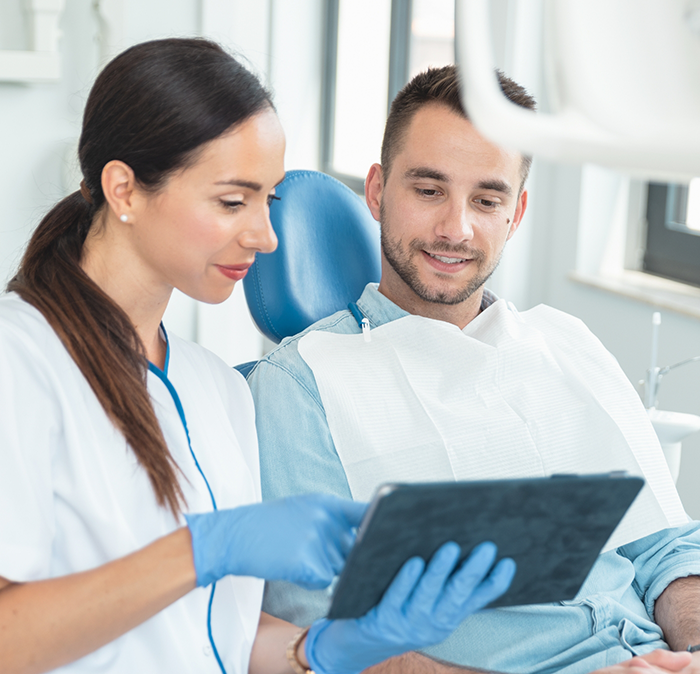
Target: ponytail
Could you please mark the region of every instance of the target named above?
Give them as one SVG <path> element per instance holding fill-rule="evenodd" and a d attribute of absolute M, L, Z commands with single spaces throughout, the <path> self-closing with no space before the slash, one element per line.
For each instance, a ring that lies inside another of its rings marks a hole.
<path fill-rule="evenodd" d="M 8 291 L 14 292 L 41 312 L 59 337 L 91 387 L 109 418 L 122 433 L 148 476 L 160 505 L 167 507 L 176 517 L 185 499 L 176 475 L 179 470 L 168 449 L 148 393 L 146 382 L 148 363 L 143 345 L 127 314 L 87 276 L 80 266 L 82 248 L 92 222 L 93 210 L 79 191 L 65 198 L 46 215 L 32 236 L 17 273 L 8 285 Z"/>

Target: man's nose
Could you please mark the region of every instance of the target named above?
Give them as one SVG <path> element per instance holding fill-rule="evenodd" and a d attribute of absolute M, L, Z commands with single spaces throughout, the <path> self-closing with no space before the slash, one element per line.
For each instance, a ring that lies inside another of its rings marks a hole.
<path fill-rule="evenodd" d="M 462 202 L 452 201 L 442 214 L 443 216 L 438 222 L 435 229 L 435 233 L 437 237 L 454 243 L 459 243 L 472 240 L 474 235 L 473 214 L 467 202 Z"/>

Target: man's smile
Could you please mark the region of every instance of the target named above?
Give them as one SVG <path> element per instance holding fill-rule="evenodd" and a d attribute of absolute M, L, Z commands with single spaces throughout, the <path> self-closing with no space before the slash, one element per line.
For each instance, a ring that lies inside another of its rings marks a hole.
<path fill-rule="evenodd" d="M 439 261 L 449 264 L 455 264 L 467 261 L 467 258 L 463 258 L 449 257 L 435 254 L 427 252 L 427 254 L 431 257 Z"/>

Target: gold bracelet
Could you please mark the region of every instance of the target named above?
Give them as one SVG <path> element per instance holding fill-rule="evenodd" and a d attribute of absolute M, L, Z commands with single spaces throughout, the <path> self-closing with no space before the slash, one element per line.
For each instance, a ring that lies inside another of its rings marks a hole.
<path fill-rule="evenodd" d="M 301 642 L 306 636 L 309 630 L 309 627 L 307 627 L 296 634 L 295 634 L 289 643 L 286 650 L 286 657 L 289 664 L 295 673 L 296 674 L 314 674 L 313 670 L 310 669 L 303 666 L 298 657 L 298 647 Z"/>

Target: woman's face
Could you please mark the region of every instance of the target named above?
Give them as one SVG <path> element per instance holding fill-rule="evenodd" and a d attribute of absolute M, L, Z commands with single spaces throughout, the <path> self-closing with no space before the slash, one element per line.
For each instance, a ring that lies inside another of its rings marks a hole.
<path fill-rule="evenodd" d="M 276 248 L 277 240 L 269 221 L 269 206 L 276 186 L 284 177 L 285 136 L 275 112 L 269 109 L 250 118 L 240 125 L 205 145 L 195 163 L 171 176 L 164 187 L 154 194 L 142 193 L 141 205 L 134 214 L 133 243 L 139 257 L 148 267 L 154 282 L 177 288 L 195 299 L 210 303 L 220 303 L 229 296 L 236 281 L 241 280 L 254 260 L 255 252 L 271 252 Z"/>

